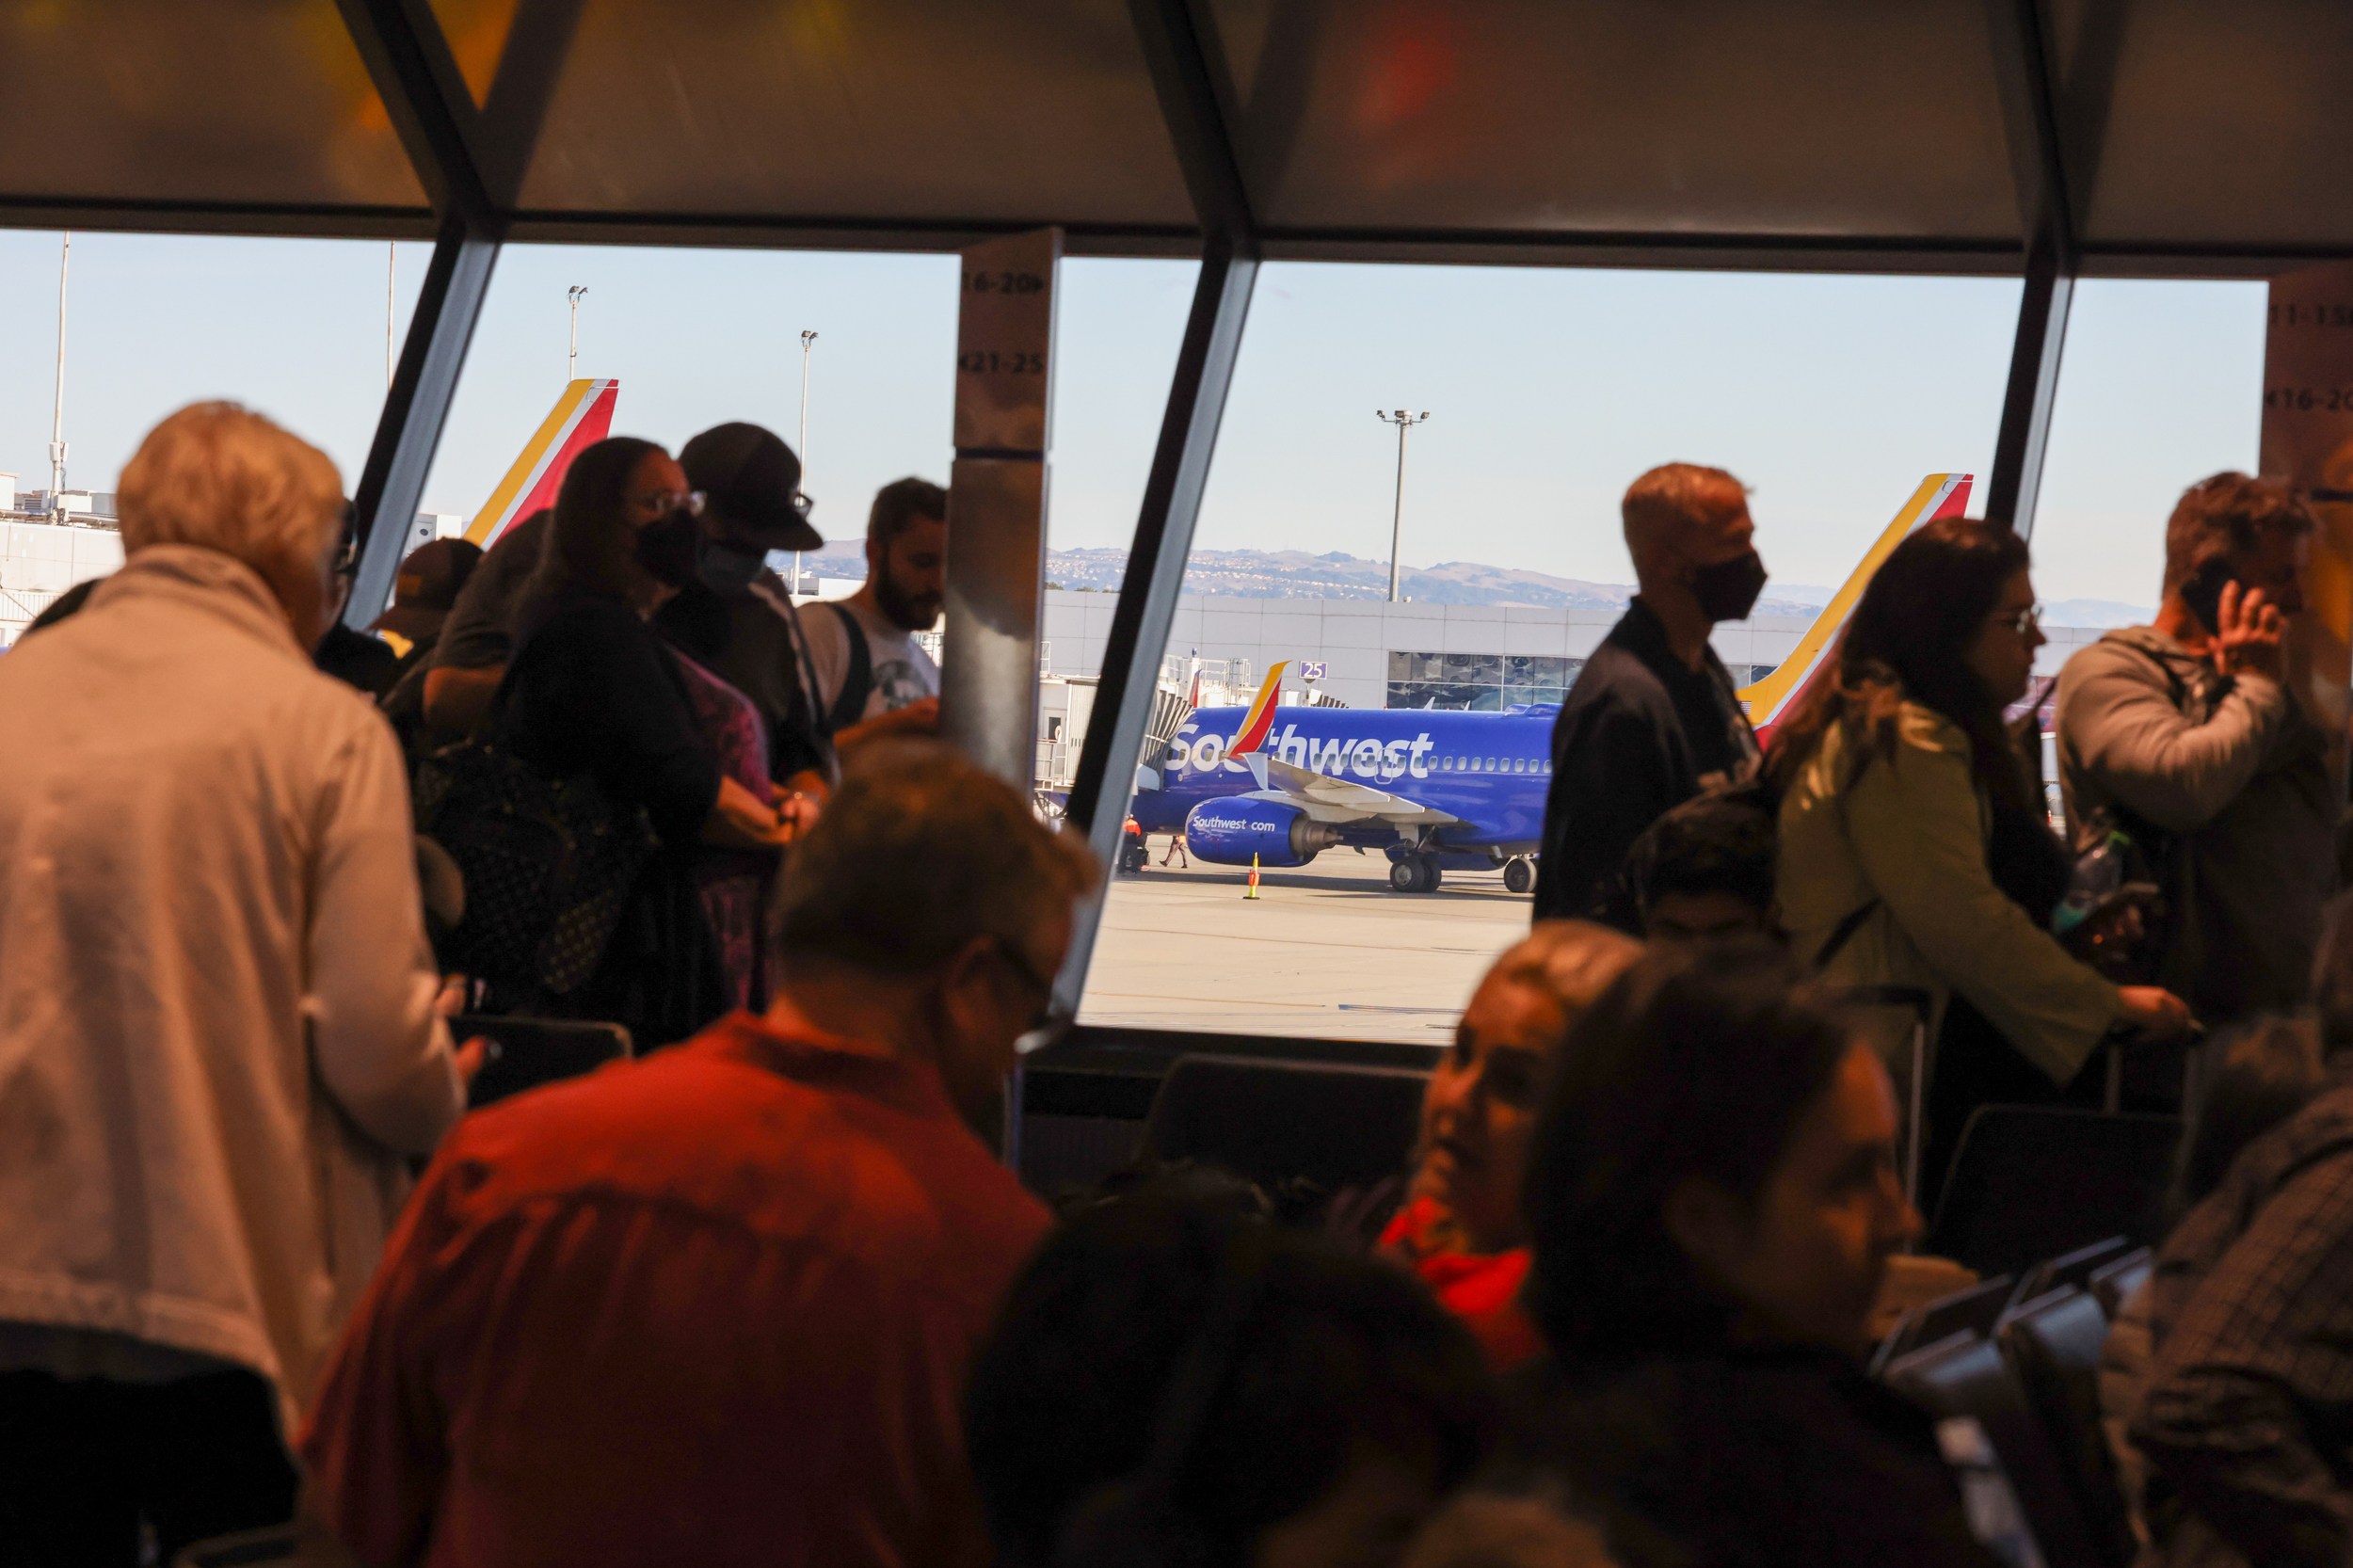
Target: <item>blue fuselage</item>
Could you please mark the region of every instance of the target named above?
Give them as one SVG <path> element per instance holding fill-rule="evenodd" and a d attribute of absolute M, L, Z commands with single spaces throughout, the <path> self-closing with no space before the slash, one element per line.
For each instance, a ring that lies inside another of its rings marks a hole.
<path fill-rule="evenodd" d="M 1540 840 L 1550 769 L 1550 735 L 1559 707 L 1550 704 L 1497 712 L 1289 707 L 1278 709 L 1263 749 L 1268 756 L 1323 776 L 1376 790 L 1458 819 L 1431 829 L 1428 847 L 1454 850 L 1498 849 L 1507 854 L 1530 854 Z M 1254 792 L 1260 787 L 1250 767 L 1225 755 L 1246 712 L 1241 707 L 1197 710 L 1179 730 L 1160 770 L 1160 788 L 1139 790 L 1131 809 L 1146 833 L 1180 832 L 1191 810 L 1205 801 Z M 1395 843 L 1401 836 L 1395 824 L 1378 817 L 1337 824 L 1343 841 L 1375 845 Z"/>

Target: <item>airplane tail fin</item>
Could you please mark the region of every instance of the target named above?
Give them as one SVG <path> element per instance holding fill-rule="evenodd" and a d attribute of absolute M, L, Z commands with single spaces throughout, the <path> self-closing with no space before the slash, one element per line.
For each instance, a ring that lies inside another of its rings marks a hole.
<path fill-rule="evenodd" d="M 1867 584 L 1881 564 L 1907 536 L 1932 520 L 1964 515 L 1973 481 L 1970 474 L 1944 473 L 1927 475 L 1801 638 L 1795 650 L 1770 674 L 1737 693 L 1761 741 L 1769 742 L 1772 728 L 1792 711 L 1822 667 Z"/>
<path fill-rule="evenodd" d="M 1291 665 L 1289 660 L 1273 665 L 1225 755 L 1231 759 L 1241 759 L 1257 751 L 1271 731 L 1279 700 L 1282 678 Z"/>
<path fill-rule="evenodd" d="M 487 550 L 513 522 L 552 504 L 564 475 L 576 454 L 608 436 L 617 399 L 617 379 L 573 379 L 467 528 L 465 537 Z"/>

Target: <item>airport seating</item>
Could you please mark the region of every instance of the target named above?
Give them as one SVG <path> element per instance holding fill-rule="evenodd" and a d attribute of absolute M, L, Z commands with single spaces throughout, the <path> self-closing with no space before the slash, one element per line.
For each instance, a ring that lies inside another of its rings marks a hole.
<path fill-rule="evenodd" d="M 1897 1359 L 1884 1372 L 1885 1383 L 1941 1418 L 1970 1417 L 1978 1422 L 1999 1459 L 2028 1526 L 2051 1566 L 2105 1563 L 2094 1529 L 2085 1517 L 2067 1470 L 2055 1450 L 2046 1426 L 2027 1397 L 2014 1368 L 1996 1341 L 1972 1334 L 1957 1334 Z"/>
<path fill-rule="evenodd" d="M 2020 1272 L 2035 1263 L 2105 1237 L 2121 1236 L 2133 1245 L 2155 1242 L 2164 1228 L 2163 1201 L 2182 1128 L 2179 1118 L 2049 1107 L 1986 1106 L 1974 1112 L 1963 1131 L 1926 1247 L 1987 1275 Z"/>
<path fill-rule="evenodd" d="M 1900 1358 L 1957 1336 L 1991 1336 L 2001 1316 L 2015 1296 L 2016 1278 L 2009 1275 L 2000 1275 L 1930 1302 L 1905 1314 L 1882 1342 L 1873 1361 L 1873 1369 L 1882 1371 Z"/>
<path fill-rule="evenodd" d="M 2104 1311 L 2111 1321 L 2115 1320 L 2126 1300 L 2146 1283 L 2153 1271 L 2153 1254 L 2149 1247 L 2135 1249 L 2103 1265 L 2090 1275 L 2086 1287 L 2100 1302 Z"/>
<path fill-rule="evenodd" d="M 2102 1426 L 2097 1377 L 2109 1320 L 2094 1296 L 2072 1284 L 2023 1303 L 2007 1313 L 1998 1332 L 1999 1341 L 2041 1422 L 2102 1559 L 2111 1568 L 2128 1568 L 2137 1547 Z"/>
<path fill-rule="evenodd" d="M 452 1036 L 460 1042 L 481 1035 L 491 1042 L 490 1055 L 469 1089 L 469 1109 L 478 1109 L 531 1088 L 583 1074 L 633 1054 L 630 1032 L 618 1024 L 595 1021 L 488 1015 L 462 1015 L 451 1020 Z"/>
<path fill-rule="evenodd" d="M 2111 1237 L 2043 1261 L 2024 1272 L 2013 1301 L 2022 1305 L 2066 1288 L 2088 1289 L 2090 1275 L 2102 1267 L 2135 1249 L 2123 1237 Z"/>
<path fill-rule="evenodd" d="M 1142 1152 L 1149 1159 L 1215 1163 L 1271 1190 L 1305 1180 L 1329 1192 L 1380 1181 L 1407 1170 L 1417 1134 L 1426 1076 L 1411 1070 L 1195 1054 L 1178 1059 L 1167 1073 L 1146 1120 Z"/>

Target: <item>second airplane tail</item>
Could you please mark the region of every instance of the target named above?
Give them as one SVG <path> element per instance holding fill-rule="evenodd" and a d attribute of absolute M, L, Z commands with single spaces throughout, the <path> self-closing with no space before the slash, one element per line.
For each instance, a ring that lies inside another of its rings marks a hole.
<path fill-rule="evenodd" d="M 1932 520 L 1964 515 L 1973 481 L 1968 473 L 1928 474 L 1801 636 L 1794 651 L 1767 676 L 1738 692 L 1760 742 L 1769 742 L 1772 728 L 1794 709 L 1817 674 L 1876 569 L 1907 536 Z"/>

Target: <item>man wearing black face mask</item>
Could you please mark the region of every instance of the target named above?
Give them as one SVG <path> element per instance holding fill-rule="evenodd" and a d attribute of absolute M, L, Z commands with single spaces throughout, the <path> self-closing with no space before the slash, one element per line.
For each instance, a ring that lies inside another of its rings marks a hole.
<path fill-rule="evenodd" d="M 767 729 L 771 776 L 794 789 L 822 789 L 837 771 L 833 746 L 809 682 L 808 648 L 784 583 L 764 566 L 768 552 L 821 550 L 824 539 L 808 520 L 809 502 L 800 490 L 800 460 L 777 436 L 753 424 L 729 423 L 696 435 L 678 454 L 689 482 L 705 498 L 699 516 L 677 512 L 642 529 L 637 549 L 642 566 L 681 590 L 657 612 L 653 624 L 667 640 L 734 685 L 759 708 Z"/>
<path fill-rule="evenodd" d="M 1723 470 L 1676 462 L 1654 469 L 1634 481 L 1621 504 L 1625 532 L 1640 588 L 1627 612 L 1586 662 L 1557 719 L 1552 741 L 1553 765 L 1534 899 L 1534 918 L 1594 918 L 1640 934 L 1620 873 L 1629 847 L 1659 816 L 1705 791 L 1746 779 L 1755 772 L 1760 752 L 1729 675 L 1707 644 L 1715 624 L 1746 618 L 1766 581 L 1742 484 Z"/>

